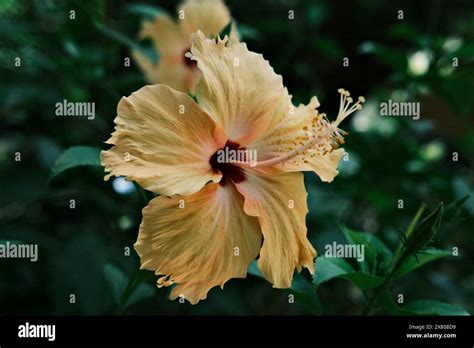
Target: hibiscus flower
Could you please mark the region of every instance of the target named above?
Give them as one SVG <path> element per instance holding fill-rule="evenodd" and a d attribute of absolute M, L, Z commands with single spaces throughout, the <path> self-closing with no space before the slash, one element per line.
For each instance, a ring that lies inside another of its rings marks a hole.
<path fill-rule="evenodd" d="M 308 105 L 293 106 L 291 98 L 282 81 L 262 55 L 249 51 L 244 43 L 228 44 L 228 38 L 214 40 L 199 31 L 191 36 L 192 47 L 189 57 L 196 61 L 202 77 L 196 88 L 196 101 L 188 95 L 161 84 L 144 87 L 119 102 L 115 130 L 107 143 L 114 146 L 100 155 L 106 171 L 106 180 L 113 175 L 123 176 L 161 195 L 151 200 L 143 210 L 143 218 L 135 248 L 140 257 L 141 268 L 154 271 L 159 276 L 158 287 L 174 285 L 169 298 L 183 297 L 194 304 L 205 298 L 212 287 L 224 285 L 231 278 L 245 277 L 250 263 L 258 257 L 258 266 L 263 276 L 277 288 L 290 288 L 295 268 L 299 271 L 304 267 L 313 273 L 315 252 L 306 235 L 307 196 L 301 171 L 315 171 L 324 182 L 330 182 L 338 174 L 337 165 L 345 151 L 337 146 L 343 142 L 344 132 L 338 128 L 340 122 L 351 113 L 361 108 L 363 97 L 354 104 L 347 91 L 341 89 L 341 106 L 336 120 L 330 123 L 325 115 L 317 111 L 318 101 L 314 96 Z M 256 163 L 244 160 L 224 162 L 218 158 L 223 150 L 258 154 Z"/>
<path fill-rule="evenodd" d="M 193 91 L 201 74 L 194 61 L 185 58 L 185 52 L 189 51 L 191 45 L 189 39 L 190 34 L 200 30 L 208 37 L 215 37 L 230 23 L 231 19 L 229 11 L 222 0 L 187 0 L 178 8 L 178 22 L 166 15 L 157 16 L 154 20 L 145 22 L 139 35 L 143 39 L 151 39 L 159 55 L 157 64 L 138 50 L 132 51 L 133 56 L 149 82 L 153 84 L 159 83 L 168 85 L 176 90 L 184 92 Z M 239 41 L 238 33 L 233 23 L 230 34 L 231 40 Z"/>

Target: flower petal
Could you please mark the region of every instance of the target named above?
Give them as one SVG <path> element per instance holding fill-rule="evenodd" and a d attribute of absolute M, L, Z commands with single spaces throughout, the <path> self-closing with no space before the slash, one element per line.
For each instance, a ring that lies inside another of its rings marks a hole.
<path fill-rule="evenodd" d="M 226 46 L 226 39 L 219 41 L 207 39 L 201 31 L 191 35 L 192 48 L 191 48 L 192 58 L 198 62 L 198 68 L 202 71 L 203 75 L 196 88 L 196 97 L 199 103 L 225 130 L 231 140 L 244 146 L 264 133 L 266 129 L 280 121 L 280 115 L 287 110 L 290 100 L 287 90 L 283 86 L 282 77 L 274 72 L 272 68 L 262 55 L 249 51 L 245 43 L 236 43 Z"/>
<path fill-rule="evenodd" d="M 197 69 L 189 69 L 184 63 L 184 54 L 180 56 L 162 56 L 159 60 L 157 64 L 154 64 L 145 56 L 140 52 L 135 49 L 132 53 L 135 60 L 140 68 L 145 74 L 147 81 L 153 84 L 165 84 L 178 91 L 184 92 L 193 91 L 202 73 Z"/>
<path fill-rule="evenodd" d="M 179 21 L 185 37 L 187 40 L 191 34 L 199 30 L 200 30 L 208 37 L 216 37 L 227 25 L 231 19 L 229 11 L 222 0 L 188 0 L 179 7 L 179 19 L 183 14 L 184 18 Z"/>
<path fill-rule="evenodd" d="M 173 21 L 168 15 L 159 15 L 153 21 L 144 21 L 140 36 L 143 39 L 148 38 L 152 40 L 153 43 L 160 55 L 160 56 L 173 55 L 184 53 L 185 48 L 188 44 L 188 38 L 184 37 L 178 24 Z"/>
<path fill-rule="evenodd" d="M 313 260 L 316 253 L 306 236 L 305 216 L 308 211 L 306 201 L 307 194 L 304 186 L 303 173 L 287 173 L 271 176 L 248 170 L 246 174 L 246 181 L 236 184 L 237 190 L 245 197 L 244 209 L 245 213 L 259 218 L 264 240 L 260 253 L 258 264 L 261 272 L 276 288 L 287 288 L 291 286 L 292 279 L 295 268 L 300 271 L 302 267 L 307 267 L 312 274 L 314 270 Z"/>
<path fill-rule="evenodd" d="M 298 164 L 288 163 L 285 168 L 288 171 L 313 171 L 320 177 L 321 181 L 326 182 L 332 182 L 335 177 L 339 172 L 337 169 L 339 161 L 345 153 L 344 149 L 340 148 L 332 151 L 324 155 L 320 155 L 316 153 L 312 150 L 308 153 L 315 153 L 314 157 L 308 156 L 307 163 L 303 162 Z"/>
<path fill-rule="evenodd" d="M 241 37 L 238 31 L 235 21 L 233 21 L 231 25 L 231 26 L 229 34 L 229 41 L 227 42 L 227 46 L 230 46 L 240 42 L 241 38 Z"/>
<path fill-rule="evenodd" d="M 142 269 L 154 270 L 157 275 L 163 275 L 157 280 L 158 287 L 176 284 L 169 298 L 184 297 L 193 304 L 206 298 L 208 291 L 215 286 L 223 286 L 226 281 L 232 278 L 245 277 L 248 267 L 258 254 L 262 237 L 257 219 L 243 213 L 243 197 L 238 193 L 233 185 L 222 185 L 212 183 L 207 185 L 200 191 L 183 199 L 179 196 L 169 197 L 160 196 L 152 200 L 143 211 L 143 219 L 135 248 L 140 257 Z"/>
<path fill-rule="evenodd" d="M 259 139 L 247 146 L 257 151 L 259 161 L 281 156 L 308 141 L 308 136 L 314 136 L 318 131 L 314 129 L 314 123 L 315 118 L 318 114 L 317 108 L 319 103 L 316 97 L 313 97 L 308 105 L 301 105 L 297 107 L 291 107 L 288 112 L 286 118 L 280 122 L 277 126 L 270 129 Z M 333 150 L 326 139 L 320 145 L 306 150 L 302 153 L 282 163 L 276 165 L 272 170 L 278 169 L 278 170 L 291 172 L 296 171 L 314 171 L 320 178 L 323 182 L 331 182 L 338 173 L 337 168 L 340 159 L 346 152 L 342 149 Z M 265 173 L 269 170 L 263 170 Z"/>
<path fill-rule="evenodd" d="M 178 194 L 188 195 L 199 191 L 207 182 L 212 181 L 218 182 L 222 176 L 213 172 L 209 162 L 210 157 L 225 144 L 226 139 L 223 133 L 206 113 L 186 94 L 175 91 L 164 85 L 145 86 L 127 98 L 122 98 L 118 106 L 118 114 L 115 120 L 116 129 L 107 143 L 114 145 L 111 149 L 101 152 L 101 160 L 106 172 L 111 172 L 105 177 L 105 181 L 111 176 L 126 176 L 128 180 L 134 180 L 147 189 L 167 195 Z"/>

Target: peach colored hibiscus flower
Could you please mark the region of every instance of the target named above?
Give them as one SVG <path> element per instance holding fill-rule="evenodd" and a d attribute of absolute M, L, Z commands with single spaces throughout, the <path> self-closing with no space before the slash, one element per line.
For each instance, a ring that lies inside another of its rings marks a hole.
<path fill-rule="evenodd" d="M 249 51 L 244 43 L 226 44 L 229 38 L 210 40 L 201 32 L 191 35 L 191 57 L 203 73 L 196 90 L 197 103 L 189 96 L 164 85 L 146 86 L 119 102 L 115 130 L 108 142 L 114 146 L 100 155 L 108 176 L 122 175 L 161 195 L 151 200 L 143 210 L 143 218 L 135 248 L 140 257 L 142 269 L 152 270 L 161 277 L 157 280 L 158 287 L 176 284 L 171 293 L 171 298 L 184 297 L 193 304 L 206 297 L 210 288 L 223 284 L 231 278 L 245 277 L 250 263 L 257 257 L 260 271 L 276 288 L 290 288 L 295 268 L 300 272 L 303 266 L 313 272 L 316 252 L 306 237 L 305 217 L 308 210 L 302 171 L 315 171 L 323 181 L 331 182 L 337 173 L 337 165 L 345 150 L 336 148 L 342 141 L 342 132 L 337 126 L 349 114 L 361 108 L 363 97 L 353 105 L 348 92 L 341 90 L 341 107 L 336 120 L 331 123 L 315 109 L 319 106 L 316 96 L 306 105 L 294 106 L 282 81 L 262 55 Z M 256 151 L 257 161 L 224 162 L 217 159 L 222 150 Z"/>
<path fill-rule="evenodd" d="M 189 51 L 190 46 L 189 35 L 200 29 L 208 37 L 215 37 L 230 23 L 231 19 L 230 13 L 222 0 L 187 0 L 178 8 L 178 19 L 176 23 L 168 15 L 161 15 L 152 21 L 145 22 L 140 33 L 142 39 L 147 38 L 151 39 L 160 57 L 157 63 L 152 62 L 149 58 L 136 50 L 132 52 L 137 64 L 145 74 L 148 81 L 153 84 L 159 83 L 168 85 L 177 90 L 184 92 L 193 92 L 201 74 L 195 63 L 185 57 L 185 52 Z M 230 36 L 232 40 L 238 41 L 239 39 L 235 26 L 233 24 Z"/>

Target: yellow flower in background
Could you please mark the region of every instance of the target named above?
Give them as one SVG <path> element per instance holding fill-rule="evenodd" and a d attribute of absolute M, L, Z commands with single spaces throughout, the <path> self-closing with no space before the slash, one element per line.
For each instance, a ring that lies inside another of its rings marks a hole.
<path fill-rule="evenodd" d="M 151 200 L 143 210 L 143 218 L 135 248 L 141 260 L 141 268 L 154 271 L 159 277 L 157 286 L 176 285 L 170 294 L 171 300 L 182 296 L 194 304 L 205 298 L 212 287 L 224 285 L 231 278 L 245 277 L 250 263 L 258 256 L 258 266 L 263 276 L 277 288 L 290 288 L 295 268 L 299 271 L 304 267 L 313 272 L 316 252 L 306 237 L 307 196 L 301 171 L 315 171 L 323 181 L 330 182 L 338 174 L 337 165 L 344 151 L 337 146 L 343 142 L 343 132 L 338 127 L 341 121 L 351 113 L 361 108 L 363 97 L 354 104 L 347 91 L 340 89 L 341 105 L 337 119 L 333 123 L 317 111 L 319 104 L 315 96 L 308 105 L 293 106 L 291 98 L 282 81 L 262 55 L 249 51 L 244 43 L 228 44 L 228 38 L 214 40 L 199 31 L 191 36 L 191 52 L 188 56 L 195 61 L 202 74 L 195 92 L 197 103 L 188 95 L 161 84 L 144 87 L 119 102 L 115 130 L 108 142 L 113 147 L 101 153 L 101 160 L 107 173 L 106 180 L 113 175 L 122 176 L 162 195 Z M 246 155 L 238 161 L 223 161 L 220 155 L 238 152 Z M 256 162 L 249 161 L 252 153 L 256 153 Z"/>
<path fill-rule="evenodd" d="M 229 11 L 222 0 L 187 0 L 178 8 L 178 17 L 176 21 L 166 15 L 157 16 L 153 21 L 145 22 L 140 34 L 141 39 L 151 39 L 160 57 L 156 64 L 136 49 L 132 52 L 137 64 L 145 74 L 149 83 L 154 84 L 161 83 L 183 92 L 193 92 L 201 74 L 193 61 L 185 57 L 185 52 L 189 51 L 191 45 L 189 39 L 190 34 L 200 30 L 208 37 L 216 37 L 230 23 L 231 19 Z M 233 24 L 230 36 L 232 41 L 238 41 L 239 39 L 235 26 Z"/>

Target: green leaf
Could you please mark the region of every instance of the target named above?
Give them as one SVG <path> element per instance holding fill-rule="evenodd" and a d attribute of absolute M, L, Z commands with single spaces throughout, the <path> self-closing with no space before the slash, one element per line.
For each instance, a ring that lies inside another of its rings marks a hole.
<path fill-rule="evenodd" d="M 121 270 L 115 266 L 111 264 L 106 264 L 104 267 L 104 273 L 106 281 L 110 285 L 112 292 L 113 299 L 115 304 L 118 304 L 125 289 L 127 285 L 127 281 L 125 276 Z"/>
<path fill-rule="evenodd" d="M 313 278 L 313 283 L 316 287 L 323 283 L 339 276 L 342 275 L 355 272 L 351 265 L 341 258 L 334 258 L 318 257 L 315 262 L 315 272 Z"/>
<path fill-rule="evenodd" d="M 315 273 L 313 279 L 313 284 L 317 287 L 321 284 L 337 277 L 349 280 L 363 290 L 371 289 L 381 285 L 385 280 L 381 277 L 360 271 L 356 271 L 347 261 L 341 258 L 335 258 L 317 257 L 315 264 Z"/>
<path fill-rule="evenodd" d="M 100 149 L 94 147 L 84 146 L 76 146 L 68 149 L 63 152 L 57 159 L 52 167 L 49 180 L 50 180 L 61 173 L 71 168 L 79 166 L 101 166 L 100 155 Z"/>
<path fill-rule="evenodd" d="M 158 16 L 164 15 L 168 15 L 168 12 L 166 10 L 159 6 L 146 4 L 130 4 L 125 7 L 125 11 L 129 13 L 134 14 L 141 16 L 143 16 L 149 19 L 153 19 Z"/>
<path fill-rule="evenodd" d="M 381 277 L 362 272 L 353 272 L 355 273 L 350 273 L 345 275 L 341 275 L 340 277 L 351 281 L 356 285 L 363 290 L 372 289 L 377 287 L 381 285 L 384 281 L 385 280 Z"/>
<path fill-rule="evenodd" d="M 387 290 L 383 292 L 382 297 L 382 301 L 385 309 L 389 314 L 394 315 L 416 315 L 416 312 L 399 307 L 395 302 L 392 296 L 388 290 Z"/>
<path fill-rule="evenodd" d="M 444 316 L 453 315 L 457 316 L 460 315 L 471 315 L 464 308 L 439 301 L 430 299 L 419 300 L 408 303 L 401 307 L 396 304 L 391 294 L 387 291 L 385 291 L 382 298 L 384 306 L 388 313 L 394 315 L 437 315 Z"/>
<path fill-rule="evenodd" d="M 114 304 L 118 305 L 123 310 L 135 303 L 152 296 L 155 294 L 155 287 L 150 284 L 142 282 L 142 277 L 137 277 L 131 280 L 128 280 L 126 275 L 117 267 L 112 264 L 106 264 L 104 267 L 104 272 L 105 278 L 112 291 Z M 134 286 L 129 289 L 126 289 L 130 286 L 130 282 L 133 282 Z M 128 294 L 124 294 L 127 290 Z"/>
<path fill-rule="evenodd" d="M 445 316 L 452 315 L 456 316 L 463 315 L 463 316 L 470 315 L 466 310 L 460 307 L 446 303 L 435 300 L 425 299 L 427 300 L 420 300 L 409 303 L 402 308 L 409 310 L 421 315 L 438 315 Z"/>
<path fill-rule="evenodd" d="M 367 273 L 375 273 L 379 262 L 384 266 L 389 262 L 393 255 L 389 248 L 376 236 L 371 234 L 359 232 L 350 229 L 343 225 L 340 226 L 340 227 L 347 241 L 352 244 L 359 244 L 364 246 L 365 260 L 360 263 L 361 267 L 361 270 Z"/>
<path fill-rule="evenodd" d="M 299 273 L 295 272 L 292 283 L 291 288 L 285 290 L 295 295 L 296 301 L 300 301 L 314 314 L 322 314 L 322 307 L 319 298 L 314 289 L 311 283 L 307 280 Z M 248 269 L 248 273 L 263 279 L 265 279 L 259 270 L 257 261 L 253 261 Z"/>
<path fill-rule="evenodd" d="M 156 287 L 150 284 L 146 283 L 140 283 L 133 291 L 129 298 L 128 299 L 125 304 L 125 308 L 126 308 L 140 301 L 153 296 L 154 295 L 156 291 Z"/>
<path fill-rule="evenodd" d="M 445 222 L 449 221 L 455 218 L 459 217 L 460 214 L 465 204 L 470 197 L 470 195 L 469 194 L 462 197 L 447 205 L 444 212 L 443 217 Z"/>
<path fill-rule="evenodd" d="M 302 293 L 305 292 L 313 292 L 313 288 L 310 282 L 305 279 L 300 273 L 295 272 L 291 288 L 293 291 Z M 249 267 L 248 269 L 248 273 L 252 275 L 256 276 L 260 278 L 265 279 L 264 277 L 259 270 L 257 261 L 253 261 Z"/>
<path fill-rule="evenodd" d="M 417 253 L 416 257 L 412 255 L 410 256 L 403 262 L 395 276 L 395 278 L 399 278 L 404 275 L 428 263 L 444 257 L 452 256 L 452 252 L 448 250 L 441 250 L 433 248 L 429 248 L 424 250 L 423 249 L 423 253 Z"/>
<path fill-rule="evenodd" d="M 411 233 L 407 232 L 405 236 L 406 237 L 403 243 L 403 246 L 405 250 L 399 260 L 397 265 L 399 265 L 401 261 L 405 261 L 403 259 L 409 255 L 414 254 L 425 249 L 429 243 L 433 240 L 439 229 L 443 212 L 443 203 L 440 203 L 436 209 L 427 216 L 420 222 L 414 227 Z"/>

